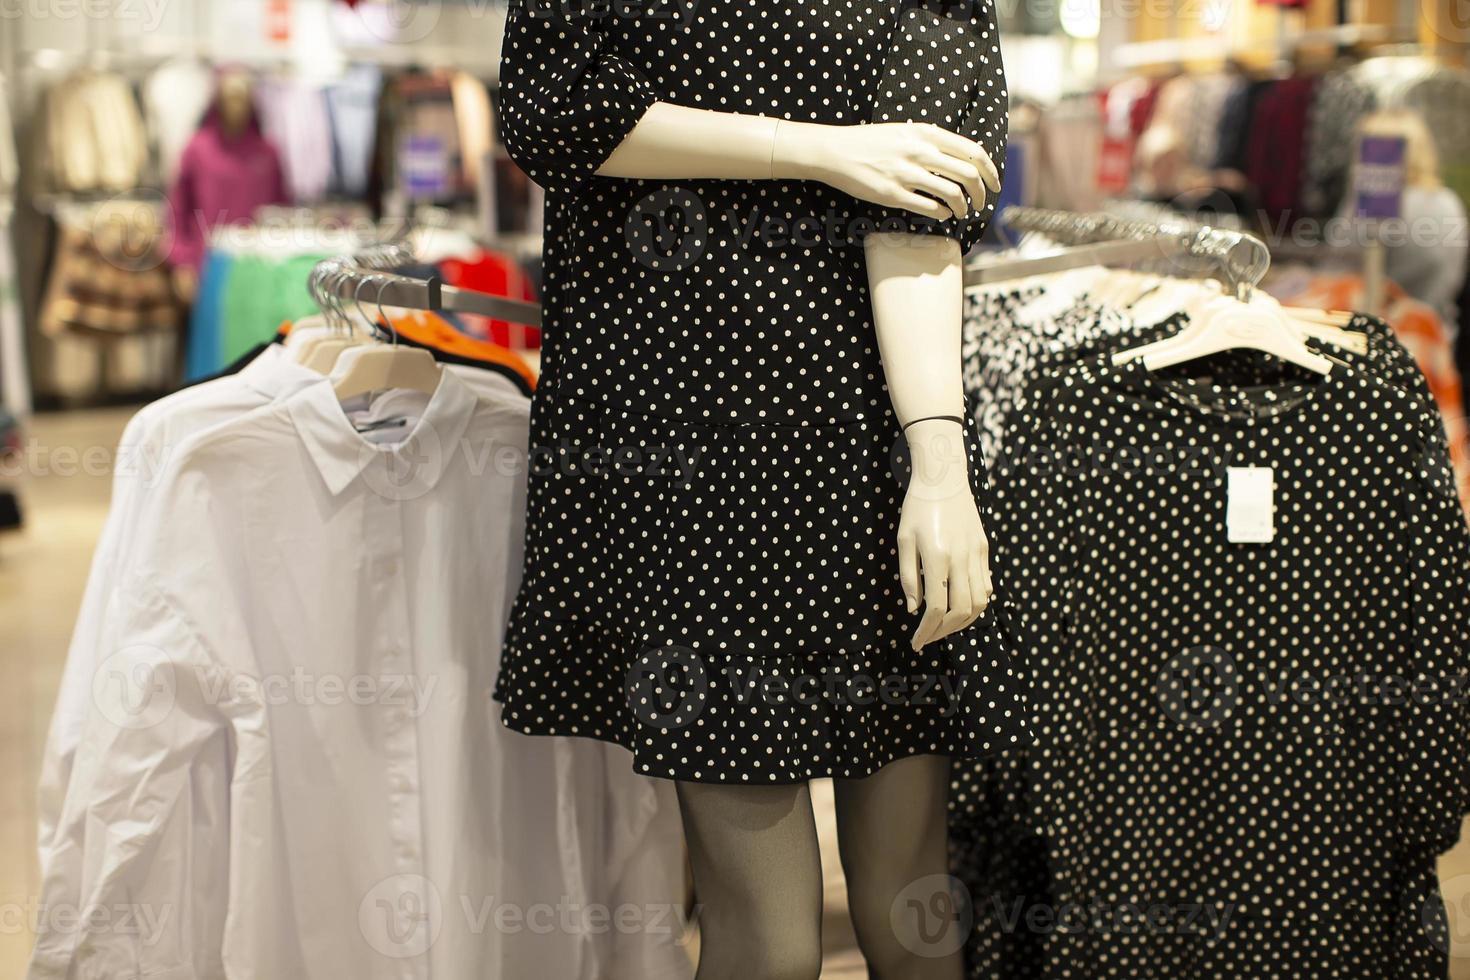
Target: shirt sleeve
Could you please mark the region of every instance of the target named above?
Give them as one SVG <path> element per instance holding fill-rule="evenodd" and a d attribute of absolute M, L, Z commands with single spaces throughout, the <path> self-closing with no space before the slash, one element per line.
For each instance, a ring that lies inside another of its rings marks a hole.
<path fill-rule="evenodd" d="M 221 957 L 229 887 L 232 746 L 220 694 L 229 689 L 220 671 L 172 605 L 150 591 L 135 586 L 114 596 L 107 615 L 114 639 L 96 672 L 88 714 L 63 805 L 56 842 L 42 870 L 41 915 L 29 975 L 32 980 L 88 980 L 140 976 L 185 980 L 225 975 Z"/>
<path fill-rule="evenodd" d="M 549 190 L 568 189 L 587 179 L 601 166 L 657 99 L 651 84 L 631 63 L 610 51 L 606 31 L 607 5 L 590 0 L 513 0 L 507 19 L 501 65 L 501 136 L 512 159 L 534 180 Z"/>
<path fill-rule="evenodd" d="M 1008 96 L 992 0 L 922 0 L 901 4 L 876 92 L 871 117 L 872 123 L 903 121 L 931 123 L 973 139 L 983 146 L 1003 178 L 1008 116 Z M 966 217 L 939 221 L 899 208 L 868 204 L 865 211 L 874 231 L 937 234 L 957 239 L 965 253 L 978 243 L 995 210 L 995 195 L 987 193 L 986 206 Z"/>

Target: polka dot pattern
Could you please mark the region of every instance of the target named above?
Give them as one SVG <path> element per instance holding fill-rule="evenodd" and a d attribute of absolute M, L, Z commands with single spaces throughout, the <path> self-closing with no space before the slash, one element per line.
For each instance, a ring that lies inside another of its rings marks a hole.
<path fill-rule="evenodd" d="M 594 173 L 653 101 L 838 125 L 901 119 L 941 123 L 983 141 L 999 161 L 1005 136 L 1005 89 L 992 13 L 986 5 L 944 5 L 944 11 L 841 0 L 769 5 L 716 0 L 685 9 L 598 17 L 514 5 L 508 20 L 502 68 L 504 138 L 514 159 L 548 189 L 542 378 L 533 401 L 525 573 L 510 621 L 496 693 L 506 725 L 531 734 L 586 736 L 625 745 L 639 773 L 693 781 L 787 783 L 830 775 L 857 777 L 912 754 L 976 755 L 1019 746 L 1026 738 L 1024 691 L 1009 661 L 1003 600 L 976 624 L 915 654 L 907 644 L 920 616 L 906 611 L 897 574 L 896 531 L 909 468 L 877 350 L 860 237 L 880 224 L 974 244 L 990 212 L 942 224 L 863 204 L 816 181 L 623 181 Z M 963 436 L 977 504 L 989 511 L 984 465 L 972 423 Z"/>
<path fill-rule="evenodd" d="M 995 473 L 997 569 L 1011 590 L 1038 722 L 1033 745 L 956 767 L 950 819 L 954 867 L 975 900 L 976 927 L 966 954 L 970 977 L 1443 977 L 1448 938 L 1432 858 L 1455 840 L 1467 802 L 1465 701 L 1449 698 L 1421 704 L 1283 696 L 1284 683 L 1361 676 L 1461 682 L 1470 661 L 1470 534 L 1456 508 L 1442 425 L 1412 360 L 1382 322 L 1360 317 L 1350 326 L 1369 335 L 1367 356 L 1321 347 L 1342 363 L 1325 380 L 1270 366 L 1251 352 L 1235 352 L 1166 372 L 1112 366 L 1106 353 L 1178 328 L 1177 320 L 1137 334 L 1092 339 L 1073 355 L 1043 355 L 1040 376 L 1025 380 Z M 1226 465 L 1271 465 L 1276 480 L 1276 538 L 1268 545 L 1231 544 L 1224 533 Z M 1102 923 L 1073 930 L 1016 927 L 1014 909 L 1093 910 Z M 1153 909 L 1173 927 L 1123 927 L 1105 913 L 1119 909 Z"/>

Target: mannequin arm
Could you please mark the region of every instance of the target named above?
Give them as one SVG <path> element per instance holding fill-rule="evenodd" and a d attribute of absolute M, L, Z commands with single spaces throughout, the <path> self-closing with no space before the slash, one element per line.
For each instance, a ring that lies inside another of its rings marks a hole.
<path fill-rule="evenodd" d="M 900 123 L 839 126 L 714 111 L 655 101 L 596 171 L 600 176 L 654 179 L 807 179 L 821 181 L 863 200 L 941 220 L 970 216 L 970 201 L 984 202 L 987 189 L 999 191 L 999 173 L 981 144 L 935 125 Z"/>
<path fill-rule="evenodd" d="M 869 285 L 880 354 L 893 408 L 901 424 L 934 416 L 965 416 L 961 371 L 961 338 L 963 267 L 959 242 L 935 235 L 869 235 L 865 241 Z M 915 423 L 905 430 L 912 461 L 912 477 L 902 508 L 899 527 L 899 572 L 910 612 L 917 611 L 921 595 L 926 608 L 912 641 L 914 650 L 970 624 L 984 612 L 992 593 L 988 543 L 971 488 L 963 426 L 938 419 Z"/>

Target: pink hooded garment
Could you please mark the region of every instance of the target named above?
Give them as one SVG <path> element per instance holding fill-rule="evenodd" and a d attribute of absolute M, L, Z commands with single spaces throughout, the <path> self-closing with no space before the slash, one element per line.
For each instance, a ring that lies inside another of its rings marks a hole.
<path fill-rule="evenodd" d="M 191 139 L 182 156 L 176 180 L 168 193 L 174 232 L 169 262 L 176 267 L 189 267 L 198 270 L 203 260 L 209 230 L 219 225 L 247 223 L 261 206 L 288 203 L 278 151 L 262 135 L 255 111 L 243 132 L 230 136 L 220 121 L 217 100 L 206 113 L 199 129 Z"/>

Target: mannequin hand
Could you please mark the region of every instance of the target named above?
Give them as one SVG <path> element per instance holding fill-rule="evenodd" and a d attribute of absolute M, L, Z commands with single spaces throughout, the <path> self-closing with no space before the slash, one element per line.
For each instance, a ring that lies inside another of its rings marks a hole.
<path fill-rule="evenodd" d="M 998 194 L 1001 185 L 996 167 L 979 143 L 929 123 L 880 123 L 860 125 L 826 125 L 782 120 L 776 130 L 772 164 L 774 177 L 818 180 L 861 200 L 903 209 L 941 220 L 969 215 L 972 204 L 977 211 L 986 202 L 986 189 Z"/>
<path fill-rule="evenodd" d="M 934 420 L 916 423 L 907 432 L 914 472 L 901 510 L 898 534 L 900 577 L 910 612 L 917 611 L 921 597 L 926 609 L 911 642 L 914 650 L 972 624 L 985 611 L 993 594 L 988 542 L 970 485 L 962 433 L 952 421 Z"/>

